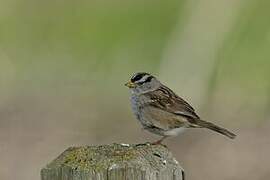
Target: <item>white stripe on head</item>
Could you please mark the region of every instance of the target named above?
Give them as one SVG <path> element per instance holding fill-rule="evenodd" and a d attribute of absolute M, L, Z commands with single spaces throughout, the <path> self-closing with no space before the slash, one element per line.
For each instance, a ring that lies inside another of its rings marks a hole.
<path fill-rule="evenodd" d="M 146 74 L 139 80 L 135 82 L 138 83 L 144 83 L 148 77 L 152 76 L 148 74 Z"/>

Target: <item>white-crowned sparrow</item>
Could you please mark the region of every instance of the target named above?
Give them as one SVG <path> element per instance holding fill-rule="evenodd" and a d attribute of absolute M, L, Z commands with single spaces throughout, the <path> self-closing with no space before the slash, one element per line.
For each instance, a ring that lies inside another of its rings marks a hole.
<path fill-rule="evenodd" d="M 170 89 L 164 85 L 156 78 L 150 74 L 144 72 L 140 72 L 134 74 L 131 78 L 125 85 L 130 88 L 131 96 L 131 101 L 132 109 L 136 117 L 140 122 L 142 124 L 143 128 L 155 134 L 162 136 L 162 138 L 153 144 L 160 144 L 166 137 L 178 135 L 184 128 L 207 128 L 222 134 L 232 139 L 236 137 L 236 135 L 229 131 L 223 128 L 217 126 L 212 123 L 202 120 L 195 112 L 195 111 L 187 102 L 177 95 Z"/>

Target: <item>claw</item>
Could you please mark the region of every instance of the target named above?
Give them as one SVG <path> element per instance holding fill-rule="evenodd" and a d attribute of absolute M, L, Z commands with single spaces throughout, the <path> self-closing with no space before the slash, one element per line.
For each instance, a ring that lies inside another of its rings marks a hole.
<path fill-rule="evenodd" d="M 166 136 L 163 137 L 157 141 L 151 143 L 151 145 L 162 145 L 162 141 L 168 137 Z"/>

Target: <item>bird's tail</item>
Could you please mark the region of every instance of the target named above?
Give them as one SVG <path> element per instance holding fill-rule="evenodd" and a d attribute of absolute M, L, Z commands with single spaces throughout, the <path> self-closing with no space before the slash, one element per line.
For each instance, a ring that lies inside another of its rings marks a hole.
<path fill-rule="evenodd" d="M 197 125 L 199 125 L 201 127 L 207 128 L 214 131 L 226 136 L 232 139 L 233 139 L 237 136 L 235 134 L 224 128 L 222 128 L 212 123 L 202 120 L 198 120 L 196 121 Z"/>

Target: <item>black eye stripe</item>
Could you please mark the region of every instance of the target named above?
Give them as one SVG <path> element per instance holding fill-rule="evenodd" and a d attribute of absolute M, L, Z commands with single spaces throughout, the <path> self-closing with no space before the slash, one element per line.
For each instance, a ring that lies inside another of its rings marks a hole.
<path fill-rule="evenodd" d="M 134 82 L 139 80 L 144 76 L 140 74 L 138 75 L 137 75 L 134 77 L 132 77 L 131 81 Z"/>
<path fill-rule="evenodd" d="M 144 82 L 144 83 L 149 82 L 152 80 L 153 76 L 149 76 Z"/>
<path fill-rule="evenodd" d="M 147 77 L 144 81 L 135 82 L 140 85 L 141 85 L 145 83 L 150 82 L 152 80 L 153 76 L 151 76 Z"/>
<path fill-rule="evenodd" d="M 146 75 L 148 75 L 148 73 L 139 73 L 135 74 L 131 79 L 131 82 L 135 82 L 138 81 Z"/>

